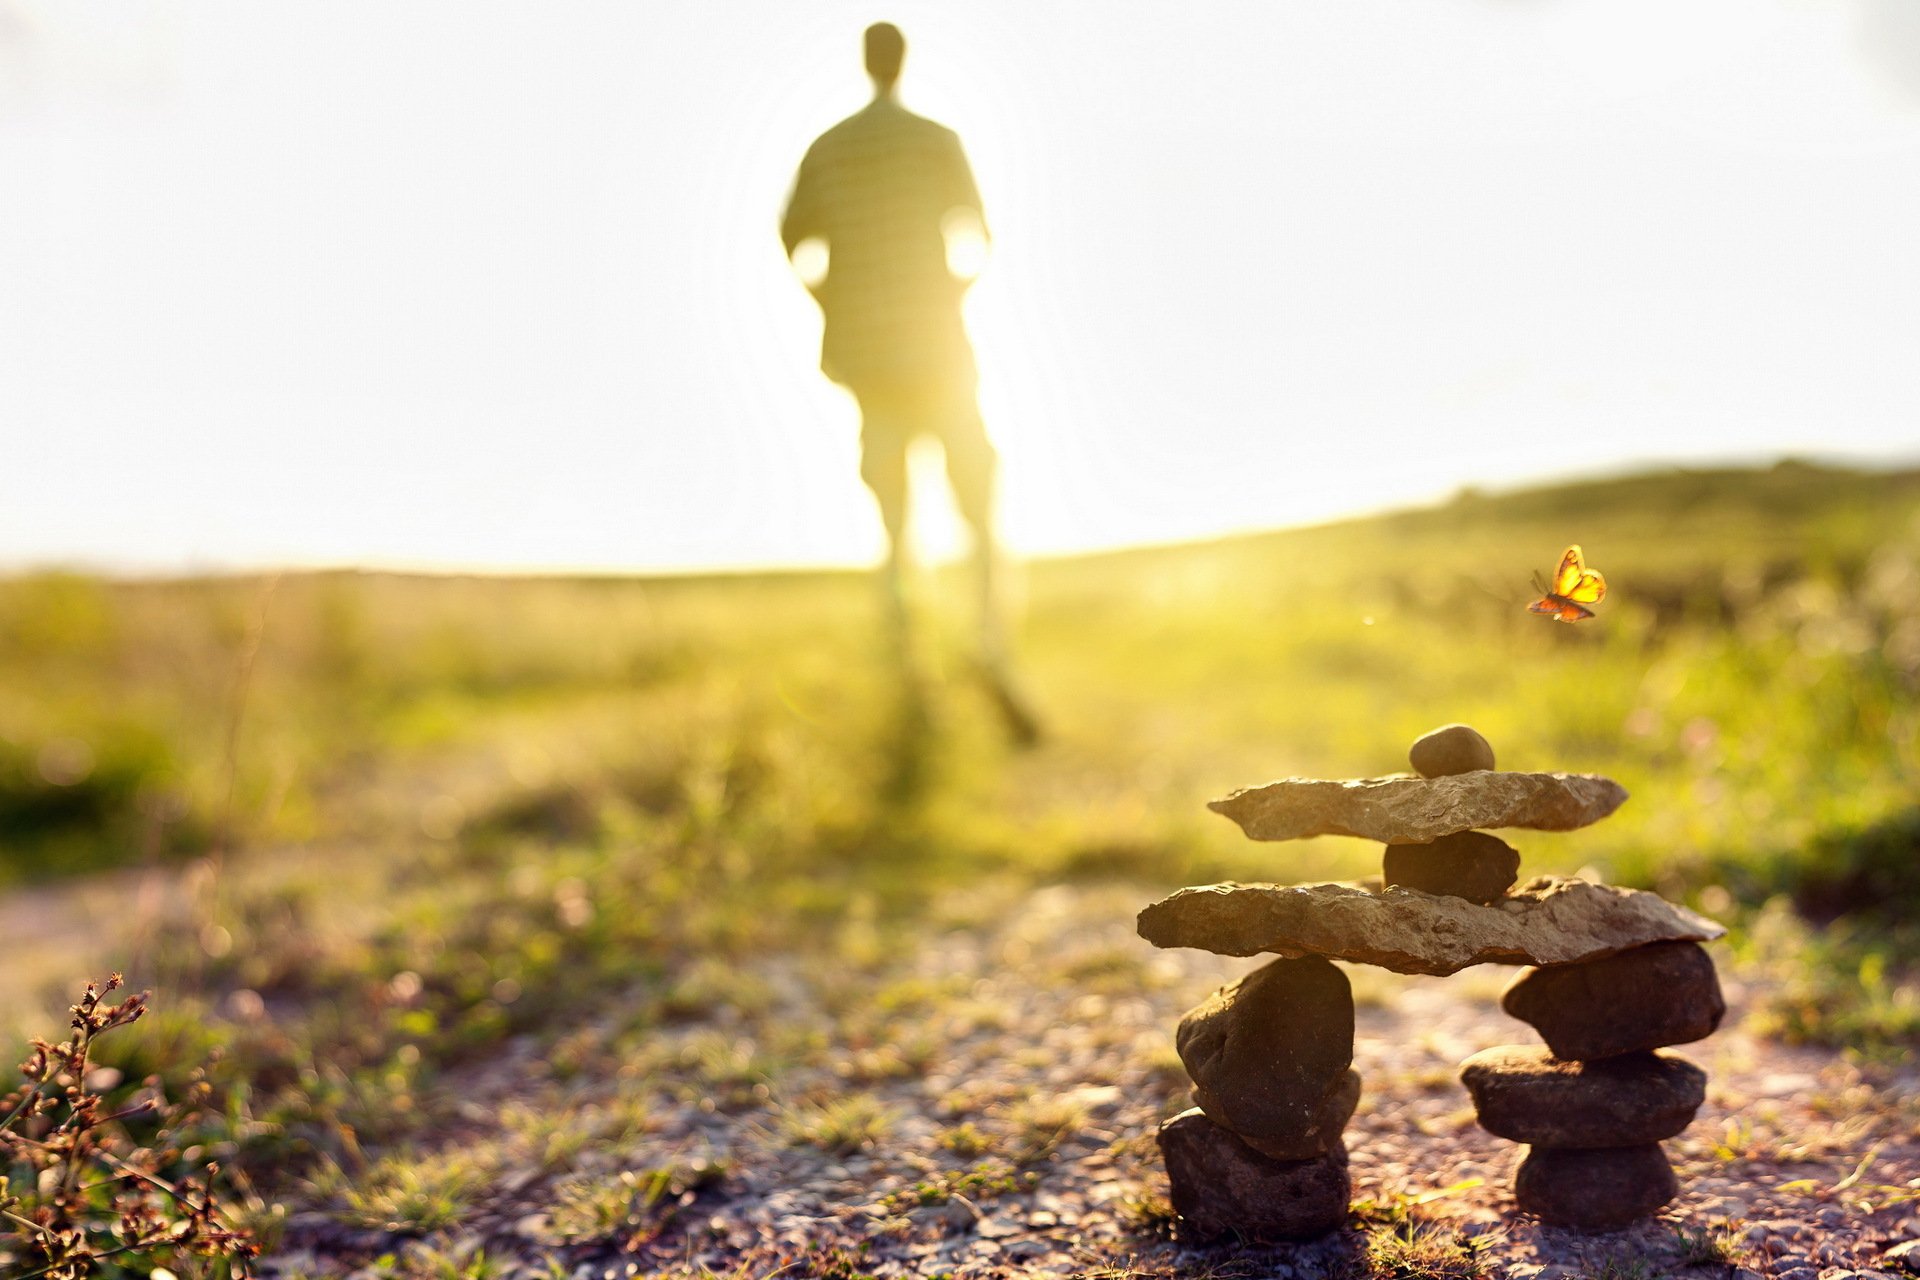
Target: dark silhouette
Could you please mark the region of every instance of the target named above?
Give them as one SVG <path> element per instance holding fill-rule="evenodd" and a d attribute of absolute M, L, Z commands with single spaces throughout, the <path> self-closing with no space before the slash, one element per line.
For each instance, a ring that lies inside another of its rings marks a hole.
<path fill-rule="evenodd" d="M 980 619 L 982 672 L 1016 736 L 1031 741 L 1036 727 L 1011 683 L 1000 591 L 1000 554 L 992 525 L 998 457 L 986 435 L 977 400 L 977 370 L 960 309 L 969 282 L 948 267 L 948 237 L 971 229 L 984 245 L 987 226 L 972 172 L 956 133 L 901 106 L 895 94 L 906 48 L 899 28 L 880 22 L 865 30 L 865 63 L 875 89 L 873 101 L 817 138 L 802 162 L 780 226 L 789 257 L 810 241 L 826 249 L 826 275 L 808 283 L 824 314 L 821 369 L 855 396 L 862 414 L 862 476 L 876 497 L 890 545 L 882 579 L 903 656 L 908 652 L 912 616 L 907 599 L 908 447 L 923 435 L 940 441 L 955 499 L 972 535 Z"/>

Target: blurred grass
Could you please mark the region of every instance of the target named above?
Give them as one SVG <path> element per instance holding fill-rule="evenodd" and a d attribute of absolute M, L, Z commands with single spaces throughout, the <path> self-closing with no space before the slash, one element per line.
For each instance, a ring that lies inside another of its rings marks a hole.
<path fill-rule="evenodd" d="M 1865 473 L 1790 463 L 1769 469 L 1662 473 L 1500 496 L 1466 493 L 1444 506 L 1282 533 L 1032 565 L 1023 654 L 1051 734 L 1037 752 L 1010 749 L 957 657 L 963 618 L 937 615 L 932 661 L 947 668 L 924 715 L 905 699 L 884 653 L 877 600 L 861 574 L 750 575 L 662 580 L 461 578 L 348 573 L 124 583 L 49 573 L 0 582 L 0 880 L 45 886 L 106 867 L 180 867 L 168 896 L 124 904 L 124 929 L 27 942 L 71 979 L 97 953 L 164 996 L 121 1062 L 131 1080 L 221 1053 L 227 1135 L 259 1170 L 287 1157 L 351 1160 L 363 1141 L 405 1142 L 437 1123 L 435 1075 L 519 1035 L 541 1036 L 558 1075 L 587 1068 L 584 1025 L 626 1062 L 647 1061 L 650 1028 L 699 1012 L 756 1018 L 774 998 L 742 975 L 749 958 L 792 949 L 830 973 L 871 968 L 912 921 L 968 909 L 949 889 L 989 880 L 1126 879 L 1150 893 L 1217 878 L 1303 880 L 1373 871 L 1378 849 L 1352 840 L 1254 845 L 1202 807 L 1207 798 L 1278 775 L 1367 775 L 1402 769 L 1410 740 L 1439 722 L 1468 720 L 1491 738 L 1504 768 L 1598 770 L 1623 780 L 1635 798 L 1611 821 L 1573 835 L 1518 834 L 1527 870 L 1593 869 L 1749 923 L 1737 945 L 1780 979 L 1767 1026 L 1778 1034 L 1883 1052 L 1919 1031 L 1909 938 L 1894 923 L 1920 907 L 1920 473 Z M 718 1038 L 682 1063 L 724 1107 L 761 1105 L 768 1082 L 806 1043 Z M 1612 584 L 1597 620 L 1571 628 L 1525 613 L 1529 580 L 1573 540 Z M 915 1053 L 882 1017 L 875 1060 Z"/>

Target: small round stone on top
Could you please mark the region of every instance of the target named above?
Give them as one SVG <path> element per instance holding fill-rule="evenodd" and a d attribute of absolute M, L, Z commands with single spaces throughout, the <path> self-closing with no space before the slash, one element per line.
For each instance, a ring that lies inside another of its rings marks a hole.
<path fill-rule="evenodd" d="M 1415 741 L 1409 752 L 1409 762 L 1417 773 L 1426 778 L 1434 778 L 1496 768 L 1493 748 L 1480 733 L 1468 725 L 1455 723 L 1432 730 Z"/>

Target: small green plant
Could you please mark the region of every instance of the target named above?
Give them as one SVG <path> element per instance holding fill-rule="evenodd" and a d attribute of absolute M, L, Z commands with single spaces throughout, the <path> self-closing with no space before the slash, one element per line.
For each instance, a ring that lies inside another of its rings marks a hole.
<path fill-rule="evenodd" d="M 489 1161 L 465 1149 L 458 1148 L 432 1155 L 397 1150 L 351 1176 L 334 1164 L 323 1165 L 311 1182 L 320 1197 L 339 1200 L 338 1217 L 357 1226 L 423 1235 L 458 1223 L 493 1171 Z"/>
<path fill-rule="evenodd" d="M 1485 1274 L 1476 1239 L 1441 1227 L 1407 1218 L 1391 1225 L 1376 1226 L 1367 1234 L 1365 1246 L 1371 1276 L 1387 1280 L 1475 1280 Z"/>
<path fill-rule="evenodd" d="M 95 1075 L 89 1058 L 96 1039 L 141 1019 L 147 1008 L 147 992 L 110 1005 L 105 998 L 124 984 L 117 972 L 104 985 L 88 982 L 80 1002 L 71 1007 L 71 1037 L 54 1045 L 37 1038 L 20 1070 L 23 1083 L 0 1099 L 0 1271 L 15 1280 L 82 1280 L 86 1277 L 167 1272 L 213 1280 L 242 1280 L 257 1249 L 247 1234 L 226 1224 L 216 1200 L 218 1165 L 189 1156 L 191 1126 L 202 1120 L 207 1086 L 195 1077 L 181 1100 L 170 1104 L 154 1083 L 114 1110 L 105 1081 Z"/>
<path fill-rule="evenodd" d="M 895 1214 L 917 1207 L 945 1204 L 957 1195 L 976 1201 L 1029 1190 L 1039 1182 L 1039 1175 L 1031 1171 L 1016 1171 L 1002 1162 L 983 1162 L 969 1170 L 943 1173 L 885 1197 L 879 1203 L 886 1213 Z"/>
<path fill-rule="evenodd" d="M 1755 1135 L 1752 1124 L 1743 1118 L 1731 1117 L 1725 1121 L 1721 1137 L 1712 1140 L 1711 1151 L 1714 1158 L 1724 1163 L 1733 1163 L 1747 1158 L 1754 1153 Z"/>
<path fill-rule="evenodd" d="M 784 1127 L 790 1141 L 796 1145 L 809 1145 L 839 1156 L 850 1155 L 875 1142 L 889 1130 L 895 1114 L 870 1094 L 855 1094 L 847 1097 L 820 1104 L 808 1104 L 789 1111 L 784 1118 Z"/>
<path fill-rule="evenodd" d="M 963 1158 L 974 1158 L 983 1154 L 992 1147 L 992 1138 L 970 1120 L 943 1130 L 937 1135 L 936 1141 L 943 1149 Z"/>
<path fill-rule="evenodd" d="M 682 1209 L 692 1202 L 699 1191 L 724 1179 L 728 1167 L 724 1162 L 703 1161 L 695 1163 L 621 1172 L 613 1181 L 579 1182 L 562 1189 L 551 1216 L 553 1232 L 562 1239 L 616 1239 L 623 1250 L 631 1251 L 657 1238 Z"/>
<path fill-rule="evenodd" d="M 370 1269 L 375 1280 L 501 1280 L 514 1269 L 508 1262 L 497 1257 L 491 1258 L 477 1242 L 444 1247 L 424 1242 L 415 1242 L 403 1255 L 386 1254 L 375 1260 Z"/>
<path fill-rule="evenodd" d="M 1154 1193 L 1134 1193 L 1123 1196 L 1119 1203 L 1118 1218 L 1126 1230 L 1136 1235 L 1163 1240 L 1172 1238 L 1178 1218 L 1170 1201 L 1166 1196 Z"/>
<path fill-rule="evenodd" d="M 1350 1207 L 1350 1218 L 1354 1226 L 1366 1230 L 1384 1227 L 1399 1228 L 1417 1224 L 1415 1210 L 1422 1206 L 1481 1186 L 1485 1179 L 1474 1177 L 1416 1195 L 1389 1191 L 1380 1198 L 1363 1198 L 1355 1200 Z"/>
<path fill-rule="evenodd" d="M 809 1248 L 791 1265 L 796 1274 L 822 1280 L 874 1280 L 872 1273 L 865 1269 L 869 1246 L 864 1243 L 851 1250 L 842 1247 Z"/>
<path fill-rule="evenodd" d="M 1084 1106 L 1062 1097 L 1046 1096 L 1022 1100 L 1008 1109 L 1007 1118 L 1011 1133 L 1011 1148 L 1016 1163 L 1024 1165 L 1038 1162 L 1052 1155 L 1066 1138 L 1086 1127 L 1089 1118 Z"/>
<path fill-rule="evenodd" d="M 1648 1261 L 1636 1258 L 1631 1259 L 1614 1257 L 1603 1260 L 1593 1269 L 1585 1273 L 1584 1280 L 1651 1280 L 1656 1274 Z"/>
<path fill-rule="evenodd" d="M 1682 1266 L 1714 1266 L 1733 1267 L 1741 1264 L 1743 1255 L 1733 1224 L 1723 1222 L 1715 1225 L 1704 1225 L 1697 1228 L 1675 1225 L 1674 1231 L 1679 1251 L 1678 1263 Z"/>

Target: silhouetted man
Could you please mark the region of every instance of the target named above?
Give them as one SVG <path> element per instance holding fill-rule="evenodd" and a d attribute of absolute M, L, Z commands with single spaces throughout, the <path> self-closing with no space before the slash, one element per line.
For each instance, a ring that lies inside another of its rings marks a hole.
<path fill-rule="evenodd" d="M 807 241 L 826 248 L 826 275 L 809 285 L 824 312 L 821 370 L 856 396 L 862 415 L 862 476 L 876 497 L 890 543 L 883 581 L 903 644 L 909 626 L 906 595 L 909 445 L 921 435 L 940 441 L 957 506 L 972 532 L 979 593 L 983 665 L 1017 733 L 1030 737 L 1033 726 L 1011 693 L 997 581 L 999 554 L 992 526 L 997 455 L 987 438 L 976 398 L 977 371 L 960 310 L 969 282 L 954 275 L 948 264 L 948 235 L 971 230 L 984 245 L 985 223 L 977 188 L 959 140 L 951 130 L 906 110 L 895 97 L 906 45 L 898 28 L 882 22 L 865 31 L 865 62 L 876 91 L 872 103 L 818 137 L 802 161 L 781 226 L 782 239 L 790 258 Z"/>

